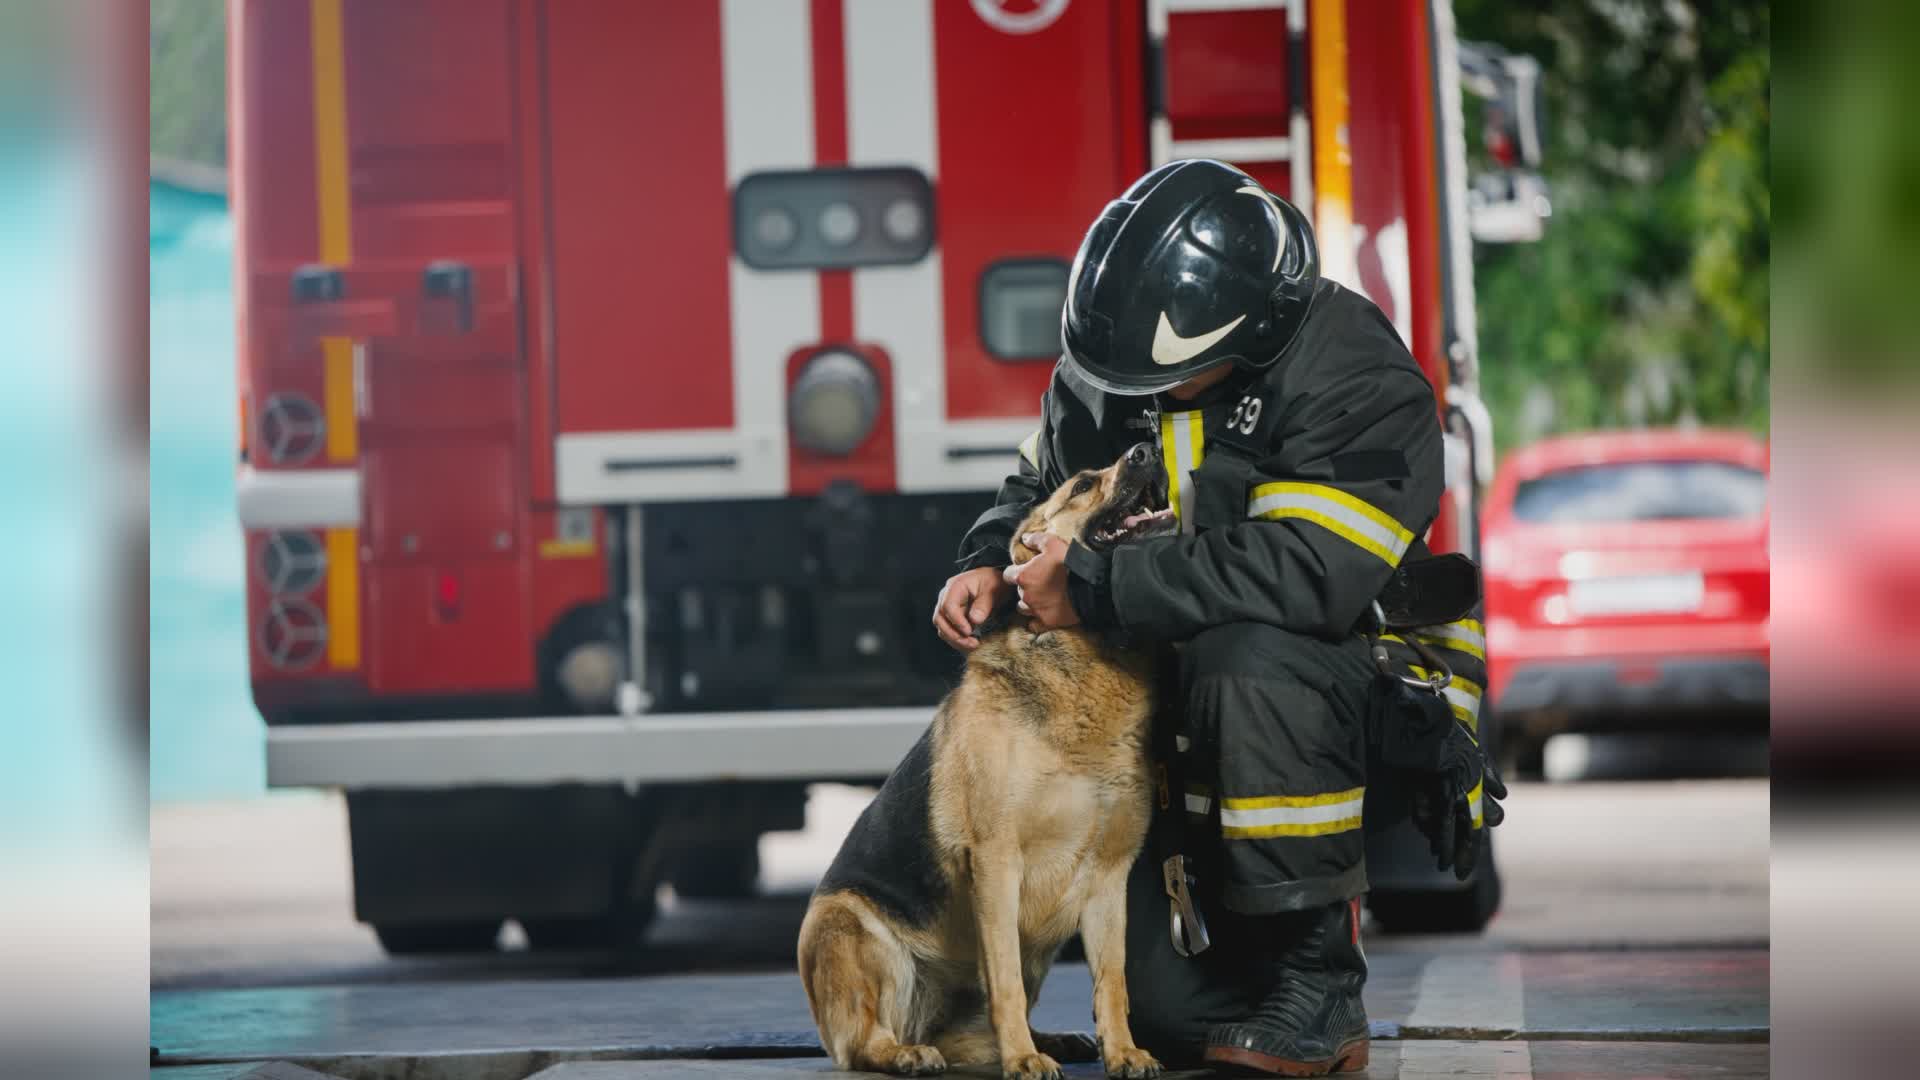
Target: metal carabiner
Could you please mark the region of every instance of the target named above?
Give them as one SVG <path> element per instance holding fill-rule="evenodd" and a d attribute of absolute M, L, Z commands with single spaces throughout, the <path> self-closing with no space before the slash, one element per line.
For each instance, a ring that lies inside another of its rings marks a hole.
<path fill-rule="evenodd" d="M 1181 957 L 1191 957 L 1210 948 L 1210 938 L 1204 920 L 1193 903 L 1190 891 L 1191 878 L 1186 869 L 1186 856 L 1174 855 L 1163 861 L 1163 880 L 1166 892 L 1170 899 L 1170 933 L 1174 949 Z"/>
<path fill-rule="evenodd" d="M 1390 654 L 1380 640 L 1380 634 L 1385 632 L 1387 626 L 1383 609 L 1376 599 L 1371 606 L 1378 630 L 1372 637 L 1370 642 L 1372 658 L 1379 671 L 1396 678 L 1409 687 L 1439 694 L 1451 683 L 1453 676 L 1449 666 L 1415 634 L 1410 631 L 1397 639 L 1409 646 L 1421 659 L 1427 670 L 1426 677 L 1403 674 L 1395 670 Z"/>

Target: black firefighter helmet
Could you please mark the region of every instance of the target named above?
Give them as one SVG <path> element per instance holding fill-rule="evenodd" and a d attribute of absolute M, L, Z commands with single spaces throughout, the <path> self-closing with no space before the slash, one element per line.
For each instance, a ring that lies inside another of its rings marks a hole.
<path fill-rule="evenodd" d="M 1114 394 L 1154 394 L 1228 362 L 1253 371 L 1271 367 L 1291 344 L 1308 315 L 1319 274 L 1317 248 L 1305 215 L 1235 168 L 1212 160 L 1181 160 L 1150 171 L 1104 209 L 1089 230 L 1075 258 L 1063 312 L 1063 342 L 1069 362 L 1093 384 Z"/>

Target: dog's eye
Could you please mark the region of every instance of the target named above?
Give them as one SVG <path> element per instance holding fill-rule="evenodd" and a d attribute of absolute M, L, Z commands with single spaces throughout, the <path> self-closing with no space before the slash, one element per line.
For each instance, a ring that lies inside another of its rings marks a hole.
<path fill-rule="evenodd" d="M 1074 498 L 1084 494 L 1092 489 L 1095 483 L 1092 478 L 1082 478 L 1075 484 L 1072 494 Z"/>

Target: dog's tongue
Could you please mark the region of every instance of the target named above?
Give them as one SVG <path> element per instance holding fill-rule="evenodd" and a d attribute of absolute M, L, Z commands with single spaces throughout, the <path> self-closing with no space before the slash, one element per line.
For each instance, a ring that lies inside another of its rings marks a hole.
<path fill-rule="evenodd" d="M 1159 511 L 1130 515 L 1124 519 L 1122 527 L 1126 529 L 1131 529 L 1144 522 L 1164 519 L 1172 516 L 1174 512 L 1170 507 Z"/>

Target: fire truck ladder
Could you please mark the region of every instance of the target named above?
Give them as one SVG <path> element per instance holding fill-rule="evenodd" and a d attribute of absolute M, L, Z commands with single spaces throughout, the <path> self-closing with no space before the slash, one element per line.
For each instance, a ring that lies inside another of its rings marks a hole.
<path fill-rule="evenodd" d="M 1184 158 L 1212 158 L 1235 164 L 1288 163 L 1290 175 L 1289 201 L 1312 215 L 1312 146 L 1308 112 L 1308 52 L 1306 0 L 1147 0 L 1147 26 L 1153 66 L 1149 76 L 1154 82 L 1149 133 L 1152 166 Z M 1287 12 L 1288 123 L 1285 134 L 1226 138 L 1175 139 L 1172 121 L 1166 111 L 1169 95 L 1166 59 L 1171 15 L 1283 9 Z"/>

